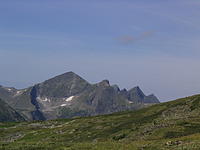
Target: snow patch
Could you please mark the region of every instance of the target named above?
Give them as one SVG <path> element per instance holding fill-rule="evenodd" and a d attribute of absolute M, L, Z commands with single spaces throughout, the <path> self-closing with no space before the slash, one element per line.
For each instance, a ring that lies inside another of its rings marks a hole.
<path fill-rule="evenodd" d="M 22 91 L 17 91 L 17 94 L 20 94 L 21 92 Z"/>
<path fill-rule="evenodd" d="M 37 100 L 41 100 L 41 98 L 40 97 L 36 97 Z"/>
<path fill-rule="evenodd" d="M 48 101 L 48 98 L 46 98 L 41 101 L 46 101 L 44 102 Z"/>
<path fill-rule="evenodd" d="M 22 91 L 16 91 L 16 94 L 13 96 L 18 96 L 22 94 L 24 92 Z"/>
<path fill-rule="evenodd" d="M 51 100 L 46 97 L 44 99 L 40 97 L 37 97 L 37 101 L 38 100 L 45 102 L 50 102 Z"/>
<path fill-rule="evenodd" d="M 12 91 L 12 89 L 8 88 L 7 89 L 8 91 Z"/>
<path fill-rule="evenodd" d="M 68 102 L 73 100 L 74 96 L 72 96 L 68 98 L 64 101 Z"/>
<path fill-rule="evenodd" d="M 62 107 L 66 106 L 68 104 L 61 104 L 63 105 L 59 105 Z"/>

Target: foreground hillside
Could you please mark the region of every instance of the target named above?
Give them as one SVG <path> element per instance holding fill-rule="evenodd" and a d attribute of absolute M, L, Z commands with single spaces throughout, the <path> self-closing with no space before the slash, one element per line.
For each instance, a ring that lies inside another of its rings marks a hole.
<path fill-rule="evenodd" d="M 9 149 L 15 150 L 21 149 L 30 150 L 38 150 L 42 149 L 51 150 L 83 150 L 107 150 L 105 149 L 114 150 L 163 150 L 167 149 L 172 150 L 176 149 L 181 150 L 185 149 L 200 150 L 200 95 L 197 95 L 170 102 L 159 104 L 133 112 L 128 112 L 118 113 L 110 115 L 82 118 L 78 118 L 63 120 L 33 122 L 11 123 L 0 123 L 0 149 L 10 150 Z"/>

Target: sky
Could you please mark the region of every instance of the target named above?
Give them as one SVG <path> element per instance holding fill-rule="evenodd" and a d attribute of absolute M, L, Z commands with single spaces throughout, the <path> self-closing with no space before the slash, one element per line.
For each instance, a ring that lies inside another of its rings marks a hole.
<path fill-rule="evenodd" d="M 87 0 L 4 0 L 0 0 L 0 84 L 4 86 L 20 88 L 24 88 L 69 71 L 73 71 L 91 83 L 99 82 L 105 79 L 109 80 L 111 84 L 118 84 L 121 89 L 125 88 L 129 89 L 139 85 L 146 95 L 153 93 L 163 102 L 182 97 L 200 93 L 200 6 L 200 0 Z"/>

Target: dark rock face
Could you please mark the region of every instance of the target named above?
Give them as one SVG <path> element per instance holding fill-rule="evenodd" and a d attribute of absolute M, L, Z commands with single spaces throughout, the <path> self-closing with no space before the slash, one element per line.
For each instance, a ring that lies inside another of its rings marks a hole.
<path fill-rule="evenodd" d="M 144 103 L 160 103 L 157 97 L 153 94 L 149 95 L 144 98 Z"/>
<path fill-rule="evenodd" d="M 120 92 L 120 87 L 119 89 L 118 85 L 112 85 L 112 86 L 116 92 Z"/>
<path fill-rule="evenodd" d="M 158 99 L 153 95 L 146 96 L 138 86 L 128 91 L 126 89 L 120 90 L 120 88 L 116 85 L 111 86 L 108 80 L 103 80 L 102 82 L 95 84 L 91 84 L 86 81 L 79 76 L 72 72 L 69 72 L 64 74 L 60 75 L 41 83 L 29 88 L 21 90 L 0 87 L 0 98 L 4 98 L 6 102 L 24 116 L 26 116 L 26 120 L 41 120 L 63 118 L 69 118 L 77 116 L 91 116 L 96 115 L 107 114 L 120 111 L 129 110 L 133 110 L 141 108 L 149 104 L 155 103 L 159 103 Z"/>
<path fill-rule="evenodd" d="M 156 96 L 155 96 L 152 94 L 148 96 L 146 96 L 138 86 L 136 87 L 135 87 L 129 90 L 130 91 L 123 90 L 122 92 L 125 97 L 130 101 L 136 103 L 159 103 L 159 101 Z"/>
<path fill-rule="evenodd" d="M 68 97 L 72 95 L 75 95 L 85 90 L 90 84 L 79 76 L 72 72 L 68 72 L 68 73 L 63 74 L 55 77 L 44 82 L 40 84 L 38 84 L 38 94 L 42 96 L 52 97 L 59 98 Z"/>
<path fill-rule="evenodd" d="M 137 86 L 138 87 L 132 88 L 132 89 L 128 91 L 128 99 L 131 101 L 139 102 L 143 102 L 143 100 L 145 97 L 145 96 L 141 89 Z"/>
<path fill-rule="evenodd" d="M 109 81 L 108 80 L 104 80 L 96 85 L 98 85 L 98 86 L 102 87 L 106 87 L 110 86 Z"/>
<path fill-rule="evenodd" d="M 9 121 L 25 121 L 25 119 L 18 113 L 12 108 L 2 100 L 0 98 L 0 122 Z"/>
<path fill-rule="evenodd" d="M 31 103 L 34 105 L 36 110 L 32 111 L 31 113 L 33 120 L 46 120 L 46 118 L 42 115 L 44 114 L 40 111 L 40 107 L 38 102 L 37 101 L 37 88 L 38 87 L 34 86 L 31 91 L 30 94 Z"/>

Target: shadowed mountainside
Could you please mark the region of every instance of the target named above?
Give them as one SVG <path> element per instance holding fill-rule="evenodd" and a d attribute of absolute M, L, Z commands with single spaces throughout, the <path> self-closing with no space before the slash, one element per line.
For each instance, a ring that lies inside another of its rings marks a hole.
<path fill-rule="evenodd" d="M 0 98 L 0 122 L 9 121 L 25 121 L 25 119 L 18 113 L 12 108 L 2 100 Z"/>

